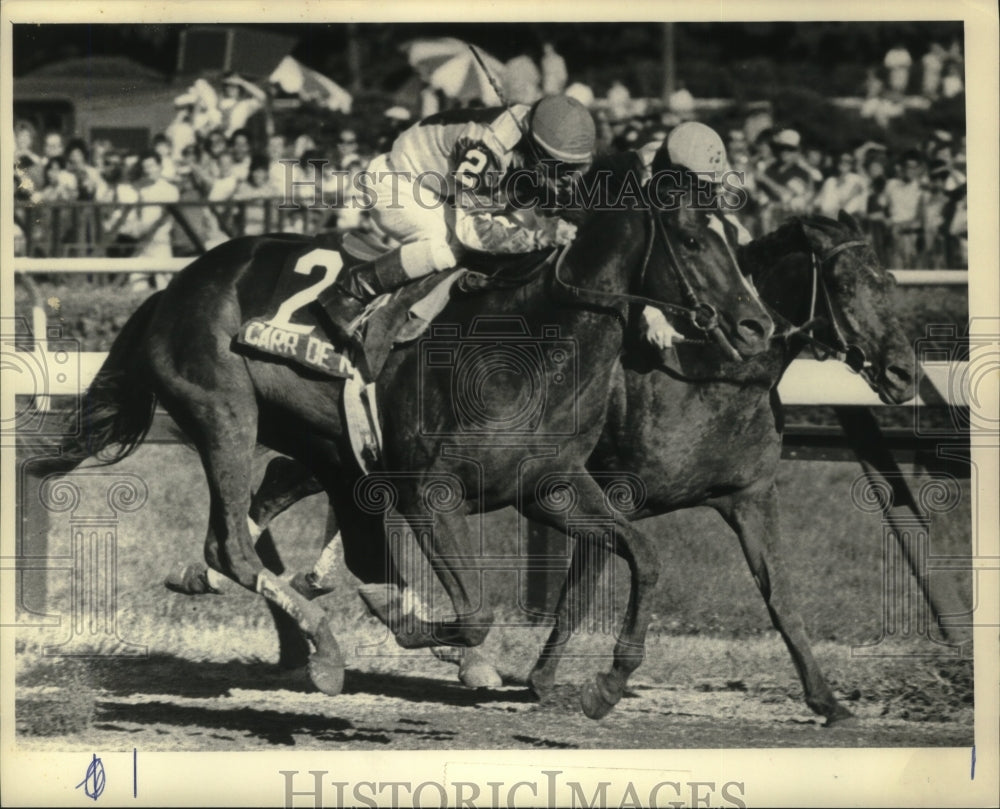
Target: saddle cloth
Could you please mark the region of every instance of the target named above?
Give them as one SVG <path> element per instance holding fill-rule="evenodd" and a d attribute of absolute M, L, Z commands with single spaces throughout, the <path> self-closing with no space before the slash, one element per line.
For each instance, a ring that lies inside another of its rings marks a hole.
<path fill-rule="evenodd" d="M 447 304 L 449 288 L 465 270 L 457 270 L 428 277 L 376 298 L 363 308 L 359 306 L 359 316 L 353 325 L 362 338 L 362 351 L 329 336 L 326 317 L 317 301 L 319 294 L 338 280 L 339 275 L 358 263 L 358 257 L 343 250 L 303 243 L 287 253 L 273 289 L 263 307 L 265 314 L 253 317 L 243 323 L 234 338 L 236 345 L 245 351 L 271 356 L 307 372 L 333 378 L 351 379 L 359 375 L 369 382 L 376 377 L 393 346 L 396 333 L 406 321 L 409 309 L 420 303 L 420 311 L 433 317 Z M 420 334 L 410 333 L 411 340 Z"/>

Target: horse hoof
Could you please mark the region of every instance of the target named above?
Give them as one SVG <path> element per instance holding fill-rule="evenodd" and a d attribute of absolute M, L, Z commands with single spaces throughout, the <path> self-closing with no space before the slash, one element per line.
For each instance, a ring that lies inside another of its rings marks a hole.
<path fill-rule="evenodd" d="M 219 594 L 220 590 L 212 587 L 207 578 L 207 569 L 204 565 L 195 563 L 185 565 L 180 561 L 168 574 L 164 581 L 164 585 L 167 589 L 177 593 L 190 596 L 210 594 Z"/>
<path fill-rule="evenodd" d="M 555 691 L 555 683 L 553 678 L 537 676 L 533 673 L 528 677 L 528 684 L 530 692 L 540 701 L 544 701 Z"/>
<path fill-rule="evenodd" d="M 502 685 L 502 680 L 495 668 L 483 655 L 475 650 L 467 649 L 464 656 L 460 667 L 459 676 L 460 682 L 464 685 L 471 688 L 495 688 Z"/>
<path fill-rule="evenodd" d="M 331 696 L 336 696 L 343 690 L 345 662 L 336 639 L 325 617 L 316 623 L 311 636 L 315 649 L 309 660 L 309 671 L 312 682 L 321 692 Z M 314 609 L 319 609 L 314 605 L 309 606 Z"/>
<path fill-rule="evenodd" d="M 836 725 L 842 727 L 850 727 L 858 725 L 859 721 L 852 712 L 842 706 L 838 705 L 835 711 L 826 717 L 826 722 L 824 726 L 828 728 Z"/>
<path fill-rule="evenodd" d="M 459 666 L 463 663 L 463 648 L 451 646 L 436 646 L 430 648 L 432 655 L 439 660 Z"/>
<path fill-rule="evenodd" d="M 580 699 L 583 712 L 590 719 L 598 720 L 606 716 L 617 703 L 618 699 L 614 698 L 605 688 L 600 675 L 596 675 L 594 680 L 585 684 L 582 690 Z"/>
<path fill-rule="evenodd" d="M 343 662 L 338 659 L 314 654 L 310 659 L 308 668 L 310 680 L 319 691 L 330 696 L 337 696 L 342 692 L 344 683 L 345 669 Z"/>

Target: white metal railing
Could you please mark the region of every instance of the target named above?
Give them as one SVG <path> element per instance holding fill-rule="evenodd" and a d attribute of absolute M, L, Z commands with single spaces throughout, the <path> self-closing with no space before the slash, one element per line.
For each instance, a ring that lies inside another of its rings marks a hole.
<path fill-rule="evenodd" d="M 801 358 L 795 361 L 786 373 L 779 388 L 782 401 L 788 405 L 843 405 L 884 406 L 862 379 L 840 364 Z M 32 330 L 34 335 L 42 335 L 42 339 L 35 341 L 32 353 L 35 367 L 43 369 L 59 368 L 46 382 L 45 393 L 38 396 L 37 406 L 42 412 L 50 408 L 50 396 L 75 395 L 86 389 L 106 357 L 105 352 L 83 352 L 68 355 L 65 351 L 50 351 L 46 340 L 47 320 L 43 302 L 36 300 L 32 308 Z M 149 259 L 88 257 L 84 258 L 15 258 L 14 272 L 28 275 L 42 273 L 175 273 L 187 266 L 194 258 Z M 940 397 L 938 403 L 968 407 L 968 391 L 953 381 L 966 379 L 966 363 L 931 362 L 922 364 L 922 373 Z M 949 285 L 968 285 L 968 272 L 960 270 L 890 270 L 901 286 Z M 918 397 L 915 404 L 931 404 Z M 32 393 L 18 389 L 17 393 Z"/>
<path fill-rule="evenodd" d="M 139 272 L 152 273 L 178 273 L 197 257 L 179 258 L 116 258 L 94 257 L 72 258 L 15 258 L 14 272 L 30 274 L 45 273 L 58 273 L 62 274 Z M 968 270 L 902 270 L 894 269 L 889 271 L 901 286 L 949 285 L 968 285 Z"/>

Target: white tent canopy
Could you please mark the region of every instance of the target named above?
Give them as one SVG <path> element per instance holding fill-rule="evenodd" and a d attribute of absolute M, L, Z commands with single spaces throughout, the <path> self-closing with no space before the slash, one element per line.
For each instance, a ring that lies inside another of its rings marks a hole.
<path fill-rule="evenodd" d="M 305 100 L 315 101 L 333 111 L 350 113 L 353 97 L 335 82 L 322 74 L 305 66 L 290 56 L 286 56 L 269 77 L 269 81 L 286 93 L 296 95 Z"/>

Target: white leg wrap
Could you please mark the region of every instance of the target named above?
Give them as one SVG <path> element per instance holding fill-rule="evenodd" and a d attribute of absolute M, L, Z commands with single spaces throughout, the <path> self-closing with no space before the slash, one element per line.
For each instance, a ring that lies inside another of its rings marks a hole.
<path fill-rule="evenodd" d="M 402 592 L 402 602 L 401 611 L 403 616 L 407 616 L 412 615 L 420 620 L 429 621 L 430 619 L 427 613 L 426 605 L 413 588 L 405 587 Z"/>
<path fill-rule="evenodd" d="M 210 587 L 219 591 L 223 590 L 229 580 L 223 575 L 210 567 L 206 567 L 206 579 Z"/>
<path fill-rule="evenodd" d="M 313 573 L 317 581 L 321 581 L 334 572 L 336 565 L 336 549 L 340 535 L 338 531 L 326 544 L 323 548 L 319 557 L 313 567 Z"/>
<path fill-rule="evenodd" d="M 248 529 L 252 540 L 257 541 L 263 532 L 263 529 L 251 519 L 248 514 L 247 521 Z"/>
<path fill-rule="evenodd" d="M 433 272 L 449 269 L 456 265 L 457 259 L 446 241 L 439 239 L 423 239 L 402 246 L 400 253 L 400 262 L 407 275 L 412 278 L 418 278 Z"/>

